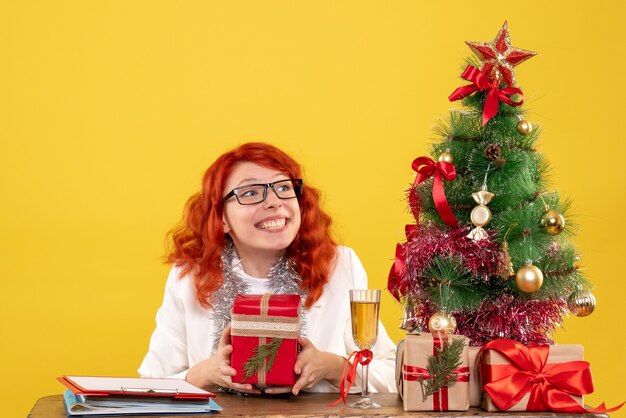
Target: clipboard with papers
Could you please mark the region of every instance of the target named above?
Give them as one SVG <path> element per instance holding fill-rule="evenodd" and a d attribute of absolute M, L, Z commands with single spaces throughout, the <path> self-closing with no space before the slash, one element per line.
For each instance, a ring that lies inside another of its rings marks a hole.
<path fill-rule="evenodd" d="M 99 396 L 108 396 L 112 395 L 123 396 L 155 396 L 170 397 L 178 399 L 207 399 L 215 396 L 214 394 L 194 386 L 182 379 L 156 378 L 99 377 L 94 376 L 62 376 L 57 379 L 76 395 Z"/>
<path fill-rule="evenodd" d="M 181 379 L 134 378 L 118 377 L 74 376 L 62 376 L 57 379 L 68 388 L 64 394 L 64 405 L 68 416 L 99 416 L 165 414 L 209 414 L 223 409 L 213 400 L 215 394 L 198 388 Z"/>

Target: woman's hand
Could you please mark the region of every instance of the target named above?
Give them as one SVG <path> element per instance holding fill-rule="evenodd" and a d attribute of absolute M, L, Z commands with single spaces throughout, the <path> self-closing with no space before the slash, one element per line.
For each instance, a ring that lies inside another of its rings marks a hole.
<path fill-rule="evenodd" d="M 341 379 L 344 364 L 346 360 L 344 358 L 332 353 L 319 351 L 309 340 L 303 337 L 299 337 L 298 342 L 301 347 L 301 351 L 298 356 L 294 368 L 295 373 L 300 376 L 293 387 L 286 386 L 278 387 L 269 387 L 264 392 L 270 394 L 275 394 L 291 392 L 296 396 L 303 388 L 310 388 L 322 380 L 326 380 L 330 383 L 338 387 Z"/>
<path fill-rule="evenodd" d="M 230 366 L 230 358 L 233 348 L 230 342 L 230 325 L 222 333 L 216 352 L 213 356 L 202 361 L 197 364 L 189 370 L 185 380 L 196 386 L 213 392 L 217 386 L 233 389 L 242 392 L 260 394 L 259 390 L 255 388 L 250 384 L 232 383 L 232 376 L 236 375 L 236 370 Z"/>

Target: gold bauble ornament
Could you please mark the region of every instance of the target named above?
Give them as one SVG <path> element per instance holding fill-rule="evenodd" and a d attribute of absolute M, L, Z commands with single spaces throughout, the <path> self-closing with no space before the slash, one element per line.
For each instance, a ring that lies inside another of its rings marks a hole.
<path fill-rule="evenodd" d="M 453 157 L 450 151 L 448 150 L 446 150 L 439 155 L 438 160 L 438 161 L 442 162 L 453 163 Z"/>
<path fill-rule="evenodd" d="M 571 312 L 575 315 L 581 317 L 585 317 L 591 314 L 594 310 L 596 305 L 596 301 L 594 296 L 591 292 L 583 290 L 582 285 L 577 285 L 576 290 L 569 296 L 568 301 L 568 307 Z"/>
<path fill-rule="evenodd" d="M 517 130 L 520 134 L 525 135 L 527 135 L 531 133 L 533 128 L 531 123 L 528 121 L 523 119 L 518 122 L 517 126 Z"/>
<path fill-rule="evenodd" d="M 549 209 L 543 216 L 541 220 L 541 224 L 551 235 L 556 235 L 562 232 L 565 226 L 565 219 L 562 214 L 555 210 Z"/>
<path fill-rule="evenodd" d="M 449 334 L 453 334 L 457 327 L 456 319 L 453 315 L 449 313 L 444 310 L 441 310 L 436 312 L 430 317 L 429 322 L 429 327 L 430 333 L 434 334 L 438 333 Z"/>
<path fill-rule="evenodd" d="M 515 281 L 518 288 L 522 291 L 527 293 L 531 293 L 536 291 L 542 286 L 543 282 L 543 274 L 541 270 L 537 267 L 529 263 L 519 269 L 518 270 L 515 275 Z"/>

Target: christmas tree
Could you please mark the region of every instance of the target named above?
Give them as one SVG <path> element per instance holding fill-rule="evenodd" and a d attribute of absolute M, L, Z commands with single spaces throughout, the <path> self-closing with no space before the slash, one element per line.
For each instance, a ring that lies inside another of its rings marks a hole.
<path fill-rule="evenodd" d="M 570 202 L 549 189 L 547 181 L 548 161 L 535 149 L 542 130 L 524 118 L 523 91 L 516 86 L 515 67 L 536 53 L 512 46 L 506 22 L 492 42 L 465 42 L 476 56 L 469 58 L 462 76 L 465 83 L 450 95 L 449 101 L 462 101 L 463 109 L 452 110 L 447 118 L 436 126 L 436 133 L 442 140 L 432 146 L 432 157 L 419 157 L 413 162 L 416 178 L 408 193 L 408 202 L 417 224 L 406 226 L 406 242 L 398 244 L 389 279 L 389 290 L 405 307 L 403 326 L 406 330 L 455 332 L 470 337 L 472 345 L 482 345 L 496 338 L 510 338 L 524 343 L 552 343 L 551 334 L 569 311 L 582 317 L 593 312 L 595 301 L 580 270 L 579 257 L 572 243 L 573 233 L 568 214 Z"/>

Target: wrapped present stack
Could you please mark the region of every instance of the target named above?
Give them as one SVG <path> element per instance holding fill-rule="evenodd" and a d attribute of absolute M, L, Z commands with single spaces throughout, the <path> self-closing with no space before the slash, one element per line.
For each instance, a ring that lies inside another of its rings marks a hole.
<path fill-rule="evenodd" d="M 233 378 L 233 382 L 242 383 L 249 383 L 261 388 L 270 385 L 290 386 L 296 383 L 297 377 L 294 370 L 298 349 L 297 339 L 300 333 L 300 296 L 295 294 L 289 295 L 274 295 L 268 293 L 261 295 L 237 295 L 234 302 L 231 317 L 231 341 L 233 348 L 231 356 L 231 366 L 238 372 Z"/>
<path fill-rule="evenodd" d="M 592 314 L 596 301 L 580 270 L 579 255 L 573 244 L 568 200 L 547 189 L 545 177 L 550 165 L 535 147 L 541 131 L 536 123 L 527 120 L 524 108 L 524 93 L 516 84 L 516 67 L 537 53 L 513 46 L 506 21 L 492 42 L 465 42 L 473 53 L 461 75 L 463 82 L 447 99 L 462 104 L 463 109 L 455 109 L 435 128 L 440 141 L 434 144 L 430 156 L 418 156 L 411 164 L 417 175 L 407 194 L 407 202 L 416 222 L 405 227 L 406 241 L 396 245 L 396 256 L 389 275 L 388 290 L 405 307 L 402 328 L 411 334 L 400 344 L 397 377 L 406 410 L 459 410 L 466 405 L 481 406 L 490 411 L 505 410 L 582 412 L 583 396 L 594 390 L 588 363 L 582 362 L 582 346 L 553 344 L 552 334 L 567 313 L 582 317 Z M 470 347 L 463 350 L 460 364 L 469 366 L 469 383 L 459 369 L 450 374 L 457 380 L 443 381 L 424 362 L 437 363 L 445 353 L 432 342 L 447 334 L 466 339 Z M 434 386 L 440 389 L 427 397 L 425 388 Z M 440 403 L 445 390 L 448 396 L 447 406 Z M 600 407 L 593 412 L 607 411 Z"/>
<path fill-rule="evenodd" d="M 534 412 L 545 411 L 575 413 L 607 413 L 620 409 L 623 404 L 607 409 L 604 404 L 594 408 L 585 408 L 583 396 L 593 393 L 593 381 L 589 363 L 583 360 L 583 347 L 579 345 L 536 345 L 528 347 L 512 339 L 496 339 L 480 347 L 467 347 L 468 339 L 460 335 L 452 335 L 440 332 L 434 334 L 413 332 L 399 343 L 397 352 L 396 377 L 398 392 L 403 401 L 405 411 L 464 411 L 472 407 L 481 407 L 487 411 L 517 411 Z"/>

